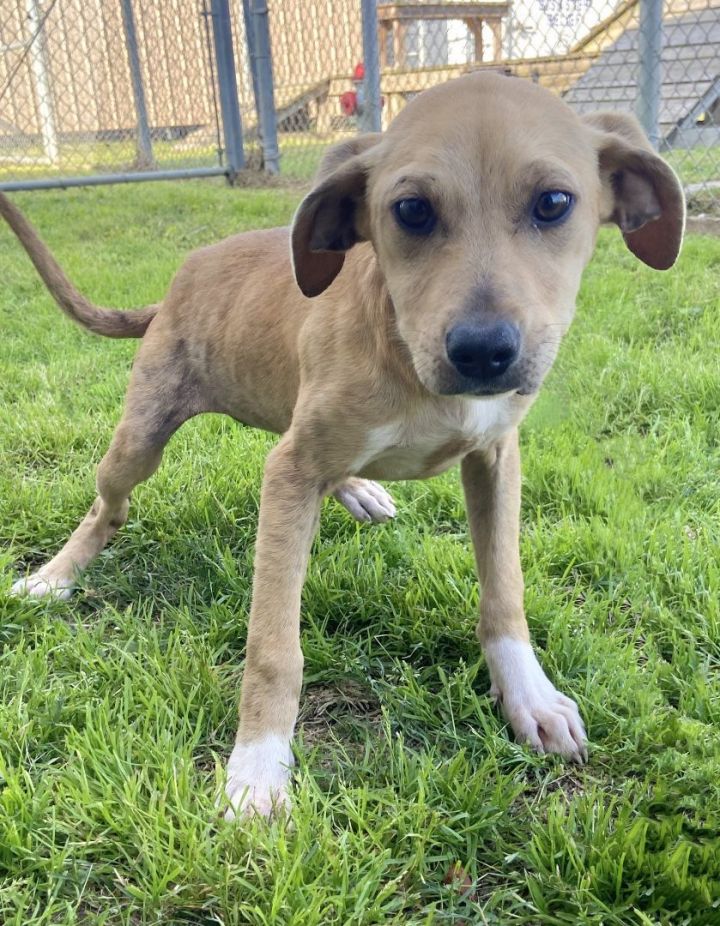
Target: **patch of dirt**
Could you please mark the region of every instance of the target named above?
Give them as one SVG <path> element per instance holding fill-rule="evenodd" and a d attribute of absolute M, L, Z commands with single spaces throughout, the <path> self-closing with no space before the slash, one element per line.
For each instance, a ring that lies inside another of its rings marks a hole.
<path fill-rule="evenodd" d="M 549 794 L 557 791 L 561 791 L 569 798 L 584 794 L 585 790 L 585 783 L 571 770 L 567 770 L 562 775 L 548 783 L 545 790 Z"/>
<path fill-rule="evenodd" d="M 355 721 L 367 727 L 379 726 L 382 718 L 380 705 L 374 694 L 365 686 L 353 680 L 347 680 L 340 683 L 328 685 L 310 685 L 305 689 L 302 697 L 299 718 L 299 725 L 304 743 L 312 747 L 332 738 L 333 728 Z"/>

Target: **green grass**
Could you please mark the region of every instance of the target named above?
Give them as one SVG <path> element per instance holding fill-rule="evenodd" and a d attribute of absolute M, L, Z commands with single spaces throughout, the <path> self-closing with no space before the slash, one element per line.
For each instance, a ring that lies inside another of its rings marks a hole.
<path fill-rule="evenodd" d="M 51 177 L 72 177 L 98 173 L 130 171 L 136 170 L 137 149 L 134 140 L 63 143 L 60 148 L 60 161 L 55 167 L 42 162 L 43 150 L 39 144 L 16 151 L 17 156 L 28 159 L 27 163 L 0 160 L 0 181 L 30 180 Z M 281 178 L 293 182 L 305 182 L 312 178 L 325 152 L 330 145 L 349 136 L 347 132 L 316 133 L 318 132 L 280 132 L 278 138 Z M 157 169 L 175 169 L 214 166 L 218 164 L 217 145 L 209 141 L 206 133 L 204 137 L 191 135 L 183 141 L 153 141 L 153 154 Z M 711 182 L 720 180 L 720 146 L 698 147 L 690 149 L 673 149 L 663 152 L 663 157 L 675 168 L 684 185 Z M 259 143 L 255 137 L 245 140 L 245 154 L 248 170 L 248 181 L 263 182 L 263 175 L 257 171 L 262 159 Z M 710 189 L 704 194 L 717 209 L 719 196 L 716 190 Z"/>
<path fill-rule="evenodd" d="M 15 574 L 57 550 L 93 499 L 94 470 L 116 423 L 135 343 L 93 339 L 59 315 L 10 234 L 0 228 L 1 305 L 0 534 L 0 920 L 5 926 L 36 924 L 401 924 L 462 923 L 637 926 L 720 923 L 720 379 L 718 375 L 718 240 L 690 238 L 676 271 L 657 275 L 635 262 L 612 231 L 603 234 L 582 291 L 578 318 L 544 391 L 523 429 L 524 487 L 522 548 L 529 619 L 542 661 L 557 684 L 578 700 L 590 733 L 590 764 L 582 769 L 530 754 L 514 742 L 487 697 L 488 674 L 473 637 L 477 590 L 457 474 L 393 488 L 401 512 L 394 524 L 357 527 L 336 503 L 327 501 L 304 595 L 305 690 L 297 750 L 294 831 L 260 822 L 230 826 L 218 821 L 212 802 L 235 729 L 262 464 L 273 438 L 214 416 L 191 421 L 172 441 L 161 470 L 135 493 L 129 524 L 84 577 L 82 589 L 71 603 L 34 603 L 4 596 Z M 298 198 L 296 191 L 233 190 L 210 182 L 28 194 L 17 197 L 83 290 L 103 304 L 137 305 L 160 298 L 185 251 L 233 231 L 285 222 Z M 468 877 L 443 883 L 456 862 Z"/>
<path fill-rule="evenodd" d="M 662 151 L 662 155 L 676 171 L 684 185 L 711 182 L 717 182 L 720 178 L 720 146 L 703 146 L 699 145 L 693 148 L 676 148 Z"/>
<path fill-rule="evenodd" d="M 137 162 L 138 154 L 136 141 L 132 140 L 76 140 L 60 142 L 57 163 L 53 165 L 46 162 L 44 148 L 38 143 L 4 151 L 4 159 L 0 161 L 0 180 L 39 179 L 47 177 L 71 177 L 97 173 L 132 171 L 138 170 Z M 213 166 L 218 163 L 217 143 L 212 139 L 211 133 L 206 132 L 201 136 L 189 135 L 187 139 L 176 141 L 154 140 L 152 144 L 154 161 L 158 169 L 174 169 Z"/>
<path fill-rule="evenodd" d="M 61 144 L 58 163 L 52 166 L 44 161 L 43 148 L 37 144 L 5 154 L 6 161 L 0 158 L 0 181 L 36 180 L 45 178 L 85 176 L 100 173 L 137 171 L 137 144 L 130 140 L 117 141 L 74 141 Z M 309 180 L 315 172 L 328 146 L 346 137 L 347 133 L 339 131 L 321 134 L 310 132 L 281 132 L 278 136 L 281 178 L 288 181 L 301 182 Z M 152 146 L 155 166 L 157 170 L 169 170 L 218 166 L 218 145 L 208 140 L 207 132 L 204 138 L 191 135 L 183 141 L 154 141 Z M 261 184 L 264 178 L 258 171 L 262 158 L 260 145 L 256 138 L 245 139 L 244 150 L 247 168 L 247 178 Z"/>

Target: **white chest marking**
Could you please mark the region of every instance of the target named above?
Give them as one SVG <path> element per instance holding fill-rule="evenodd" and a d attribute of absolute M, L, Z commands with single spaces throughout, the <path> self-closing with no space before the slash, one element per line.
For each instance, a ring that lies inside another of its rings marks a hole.
<path fill-rule="evenodd" d="M 454 441 L 466 442 L 468 446 L 463 452 L 488 446 L 516 424 L 520 416 L 509 395 L 489 399 L 476 399 L 464 397 L 430 400 L 406 417 L 370 430 L 362 452 L 353 463 L 353 473 L 361 473 L 370 467 L 376 478 L 396 479 L 413 478 L 424 473 L 428 459 L 436 452 Z M 452 457 L 443 463 L 438 462 L 437 472 L 456 462 Z"/>

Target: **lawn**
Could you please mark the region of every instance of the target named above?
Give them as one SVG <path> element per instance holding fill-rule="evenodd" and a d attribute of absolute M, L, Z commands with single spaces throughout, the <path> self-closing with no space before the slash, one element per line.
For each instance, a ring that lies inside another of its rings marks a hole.
<path fill-rule="evenodd" d="M 39 144 L 6 150 L 0 160 L 0 181 L 37 180 L 83 176 L 98 173 L 117 173 L 137 171 L 137 147 L 134 140 L 85 142 L 75 140 L 61 143 L 58 163 L 53 167 L 45 161 L 42 148 Z M 328 133 L 298 132 L 281 132 L 278 136 L 281 178 L 293 182 L 308 182 L 312 177 L 329 145 L 347 136 L 349 132 L 337 131 Z M 205 136 L 190 135 L 187 139 L 173 142 L 155 140 L 152 147 L 155 166 L 159 171 L 218 166 L 218 146 Z M 262 159 L 259 141 L 245 138 L 244 151 L 249 178 L 259 182 L 257 171 Z M 708 179 L 705 173 L 699 179 Z"/>
<path fill-rule="evenodd" d="M 61 144 L 59 163 L 53 167 L 44 162 L 42 147 L 38 145 L 6 150 L 4 158 L 0 158 L 0 182 L 9 181 L 75 177 L 96 173 L 110 173 L 136 170 L 137 149 L 135 140 L 83 142 L 78 140 Z M 291 182 L 308 182 L 314 174 L 328 146 L 347 137 L 353 130 L 349 128 L 326 133 L 308 132 L 279 132 L 278 139 L 280 158 L 280 178 Z M 174 142 L 154 140 L 153 155 L 157 169 L 166 170 L 218 166 L 218 145 L 210 140 L 207 133 L 200 135 L 190 134 L 187 139 Z M 717 182 L 720 178 L 720 146 L 698 147 L 690 149 L 679 148 L 663 151 L 663 155 L 678 173 L 685 185 Z M 262 158 L 257 137 L 245 138 L 244 149 L 249 180 L 259 182 L 257 170 Z M 703 211 L 717 212 L 719 205 L 717 191 L 711 188 L 704 192 L 709 204 L 703 204 Z"/>
<path fill-rule="evenodd" d="M 549 381 L 522 430 L 524 485 L 522 546 L 528 615 L 541 660 L 557 685 L 578 700 L 590 737 L 590 764 L 580 769 L 516 746 L 487 695 L 488 674 L 473 635 L 478 592 L 457 474 L 392 487 L 401 511 L 393 524 L 360 528 L 335 502 L 327 501 L 304 595 L 305 692 L 297 746 L 294 829 L 258 822 L 230 825 L 218 820 L 213 801 L 234 736 L 263 458 L 275 439 L 217 416 L 195 419 L 173 438 L 160 471 L 135 493 L 129 523 L 86 575 L 71 603 L 35 603 L 6 596 L 14 576 L 58 549 L 93 499 L 94 468 L 112 435 L 136 343 L 96 339 L 70 324 L 52 304 L 11 234 L 0 227 L 0 539 L 0 922 L 5 926 L 59 924 L 277 924 L 281 926 L 464 923 L 590 926 L 720 924 L 720 380 L 718 376 L 720 241 L 690 237 L 677 269 L 658 275 L 635 262 L 613 230 L 604 233 L 582 289 L 578 317 Z M 101 303 L 130 307 L 160 298 L 184 252 L 230 232 L 287 222 L 299 195 L 293 190 L 234 190 L 211 181 L 17 195 L 82 290 Z"/>

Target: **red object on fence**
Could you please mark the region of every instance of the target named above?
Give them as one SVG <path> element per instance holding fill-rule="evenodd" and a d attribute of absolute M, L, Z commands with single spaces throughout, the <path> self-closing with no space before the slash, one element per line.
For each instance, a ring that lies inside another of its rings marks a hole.
<path fill-rule="evenodd" d="M 340 104 L 343 114 L 348 117 L 356 114 L 357 110 L 357 92 L 353 90 L 344 92 L 340 96 Z"/>

